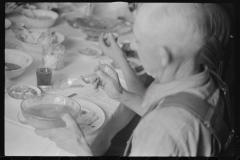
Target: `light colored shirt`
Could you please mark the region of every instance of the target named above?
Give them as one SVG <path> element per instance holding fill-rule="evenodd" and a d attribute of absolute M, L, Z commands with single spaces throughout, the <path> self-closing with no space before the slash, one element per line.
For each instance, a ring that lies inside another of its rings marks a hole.
<path fill-rule="evenodd" d="M 148 107 L 152 105 L 157 105 L 156 109 L 149 113 L 146 117 L 142 119 L 134 131 L 133 135 L 132 146 L 130 156 L 210 156 L 214 152 L 212 149 L 212 138 L 210 133 L 203 123 L 201 123 L 199 119 L 183 108 L 172 106 L 164 108 L 161 108 L 161 98 L 183 91 L 192 93 L 202 98 L 204 98 L 208 96 L 214 86 L 214 83 L 212 79 L 209 75 L 209 70 L 205 67 L 204 71 L 198 74 L 166 83 L 160 84 L 152 83 L 146 93 L 144 100 L 143 107 Z M 213 95 L 208 102 L 215 107 L 219 98 L 219 90 L 217 89 Z"/>

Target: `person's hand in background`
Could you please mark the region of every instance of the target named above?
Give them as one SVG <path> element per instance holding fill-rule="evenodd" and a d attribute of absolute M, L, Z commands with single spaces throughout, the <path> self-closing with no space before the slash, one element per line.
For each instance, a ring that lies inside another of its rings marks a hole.
<path fill-rule="evenodd" d="M 5 5 L 5 12 L 6 14 L 10 13 L 18 7 L 18 5 L 14 2 L 6 2 Z"/>

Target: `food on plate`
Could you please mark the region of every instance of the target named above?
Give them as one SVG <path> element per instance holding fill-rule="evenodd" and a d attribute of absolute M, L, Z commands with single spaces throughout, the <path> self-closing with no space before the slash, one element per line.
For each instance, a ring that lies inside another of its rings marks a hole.
<path fill-rule="evenodd" d="M 74 28 L 79 28 L 83 29 L 84 32 L 89 32 L 93 31 L 97 32 L 98 35 L 100 35 L 102 31 L 103 32 L 109 31 L 111 30 L 122 22 L 121 20 L 118 20 L 105 17 L 95 16 L 86 16 L 78 17 L 74 16 L 76 17 L 64 18 L 67 20 L 68 24 Z M 90 35 L 92 36 L 91 32 Z"/>
<path fill-rule="evenodd" d="M 71 25 L 75 28 L 81 28 L 79 27 L 89 28 L 104 29 L 108 28 L 108 24 L 107 24 L 102 20 L 95 17 L 90 16 L 88 17 L 79 17 L 71 21 L 69 21 L 70 25 Z"/>
<path fill-rule="evenodd" d="M 98 51 L 94 49 L 90 48 L 82 48 L 84 49 L 80 49 L 77 51 L 81 54 L 89 56 L 94 56 L 98 55 Z"/>
<path fill-rule="evenodd" d="M 16 70 L 21 68 L 22 67 L 16 64 L 10 63 L 6 63 L 5 61 L 5 71 L 9 71 Z"/>
<path fill-rule="evenodd" d="M 82 108 L 81 112 L 81 116 L 78 117 L 77 120 L 76 120 L 79 125 L 80 125 L 81 129 L 85 129 L 90 127 L 92 128 L 97 127 L 92 124 L 97 121 L 99 118 L 95 112 L 94 111 L 88 110 L 84 108 Z"/>
<path fill-rule="evenodd" d="M 8 93 L 12 98 L 19 99 L 23 100 L 28 98 L 37 96 L 38 95 L 37 91 L 32 88 L 31 88 L 28 86 L 20 85 L 22 86 L 18 86 L 11 88 L 8 92 Z"/>
<path fill-rule="evenodd" d="M 28 114 L 42 118 L 48 118 L 53 119 L 61 116 L 61 114 L 68 113 L 70 113 L 73 117 L 76 113 L 76 111 L 72 108 L 70 106 L 58 104 L 39 104 L 27 108 L 25 111 Z"/>
<path fill-rule="evenodd" d="M 25 28 L 22 28 L 18 30 L 17 34 L 17 38 L 21 41 L 29 44 L 40 45 L 56 43 L 58 43 L 58 37 L 55 32 L 45 31 L 32 31 Z"/>

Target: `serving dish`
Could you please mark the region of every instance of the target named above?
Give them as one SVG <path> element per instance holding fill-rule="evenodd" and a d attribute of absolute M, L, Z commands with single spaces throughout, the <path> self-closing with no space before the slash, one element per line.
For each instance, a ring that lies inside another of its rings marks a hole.
<path fill-rule="evenodd" d="M 65 37 L 64 35 L 58 32 L 52 31 L 53 32 L 47 31 L 41 31 L 35 30 L 31 30 L 27 32 L 24 31 L 24 32 L 21 31 L 16 33 L 15 36 L 18 42 L 20 42 L 26 52 L 33 53 L 42 54 L 42 46 L 45 44 L 52 43 L 50 44 L 61 43 L 64 41 Z M 27 39 L 30 38 L 32 39 Z"/>
<path fill-rule="evenodd" d="M 50 10 L 36 9 L 26 9 L 22 11 L 22 15 L 24 20 L 26 24 L 32 28 L 48 28 L 54 25 L 54 24 L 59 16 L 56 12 Z M 47 18 L 48 16 L 50 18 Z M 46 18 L 44 18 L 45 16 Z"/>
<path fill-rule="evenodd" d="M 109 33 L 115 32 L 114 29 L 116 26 L 124 22 L 120 21 L 122 20 L 113 19 L 105 17 L 97 16 L 85 16 L 74 13 L 70 13 L 62 16 L 67 22 L 70 26 L 76 29 L 80 29 L 90 37 L 98 37 L 102 32 L 111 32 Z M 98 38 L 94 38 L 96 39 Z"/>

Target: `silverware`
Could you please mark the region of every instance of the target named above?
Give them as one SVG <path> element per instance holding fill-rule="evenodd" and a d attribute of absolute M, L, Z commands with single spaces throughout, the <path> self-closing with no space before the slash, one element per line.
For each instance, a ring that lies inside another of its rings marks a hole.
<path fill-rule="evenodd" d="M 74 93 L 70 95 L 67 97 L 71 98 L 77 95 L 77 93 Z"/>

